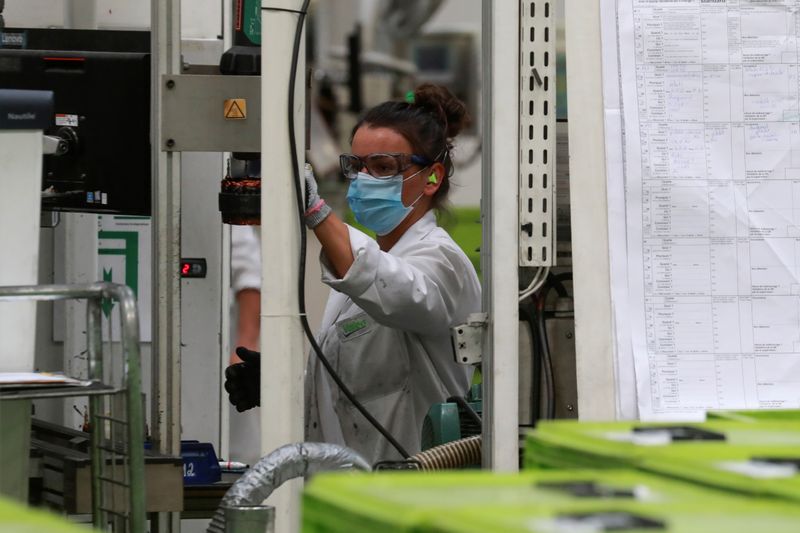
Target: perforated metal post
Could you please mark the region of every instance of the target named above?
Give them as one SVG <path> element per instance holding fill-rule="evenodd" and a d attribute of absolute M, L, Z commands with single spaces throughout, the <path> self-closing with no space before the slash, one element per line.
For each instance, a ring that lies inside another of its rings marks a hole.
<path fill-rule="evenodd" d="M 556 228 L 555 219 L 556 157 L 556 57 L 555 4 L 553 0 L 537 0 L 520 2 L 520 81 L 519 86 L 520 108 L 519 221 L 519 266 L 551 266 L 555 264 Z"/>

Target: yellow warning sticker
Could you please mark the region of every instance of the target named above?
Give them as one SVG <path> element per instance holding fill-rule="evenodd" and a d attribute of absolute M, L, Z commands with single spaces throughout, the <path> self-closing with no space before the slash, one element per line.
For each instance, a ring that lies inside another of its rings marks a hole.
<path fill-rule="evenodd" d="M 225 119 L 237 120 L 240 119 L 246 119 L 247 112 L 246 107 L 246 100 L 241 98 L 235 99 L 226 99 L 224 103 L 224 115 Z"/>

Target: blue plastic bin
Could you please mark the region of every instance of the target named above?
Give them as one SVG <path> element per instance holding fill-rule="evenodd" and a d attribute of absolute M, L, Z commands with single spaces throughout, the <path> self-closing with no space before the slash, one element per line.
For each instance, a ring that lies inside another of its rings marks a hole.
<path fill-rule="evenodd" d="M 218 459 L 216 455 L 212 444 L 193 440 L 181 441 L 181 455 L 183 459 L 183 477 L 185 485 L 211 484 L 221 480 L 221 472 Z"/>

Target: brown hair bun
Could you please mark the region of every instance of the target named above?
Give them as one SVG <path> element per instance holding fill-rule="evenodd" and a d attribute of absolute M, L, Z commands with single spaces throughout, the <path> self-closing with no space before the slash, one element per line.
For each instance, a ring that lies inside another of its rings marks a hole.
<path fill-rule="evenodd" d="M 414 105 L 424 109 L 438 116 L 442 124 L 446 126 L 446 137 L 452 138 L 458 135 L 464 128 L 468 126 L 471 120 L 464 103 L 443 86 L 426 83 L 417 87 L 414 92 Z"/>

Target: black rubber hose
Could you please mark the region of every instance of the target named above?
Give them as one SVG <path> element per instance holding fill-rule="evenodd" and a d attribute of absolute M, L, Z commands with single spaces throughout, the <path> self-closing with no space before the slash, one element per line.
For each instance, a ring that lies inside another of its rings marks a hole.
<path fill-rule="evenodd" d="M 537 328 L 539 332 L 539 342 L 541 350 L 542 369 L 545 383 L 544 389 L 547 397 L 546 413 L 545 418 L 550 419 L 555 419 L 555 400 L 556 396 L 555 389 L 553 364 L 546 327 L 546 313 L 545 308 L 549 291 L 554 288 L 561 297 L 569 297 L 563 282 L 573 280 L 571 271 L 558 274 L 549 274 L 538 297 L 537 308 Z"/>
<path fill-rule="evenodd" d="M 563 297 L 565 298 L 570 296 L 564 284 L 565 281 L 572 281 L 572 272 L 565 272 L 557 274 L 550 272 L 547 277 L 540 293 L 545 300 L 550 289 L 555 289 L 559 297 Z"/>
<path fill-rule="evenodd" d="M 542 356 L 542 367 L 545 384 L 544 388 L 547 395 L 547 400 L 546 419 L 555 419 L 555 388 L 552 361 L 546 329 L 546 324 L 543 309 L 538 314 L 538 319 L 539 339 L 541 344 Z"/>
<path fill-rule="evenodd" d="M 460 396 L 453 396 L 445 400 L 449 403 L 455 403 L 462 408 L 471 419 L 480 427 L 482 426 L 482 419 L 464 398 Z"/>
<path fill-rule="evenodd" d="M 541 407 L 542 384 L 541 368 L 542 364 L 538 324 L 535 319 L 535 305 L 519 307 L 519 315 L 529 327 L 531 335 L 531 381 L 533 389 L 531 401 L 532 416 L 531 423 L 534 427 L 540 417 L 542 406 Z"/>

